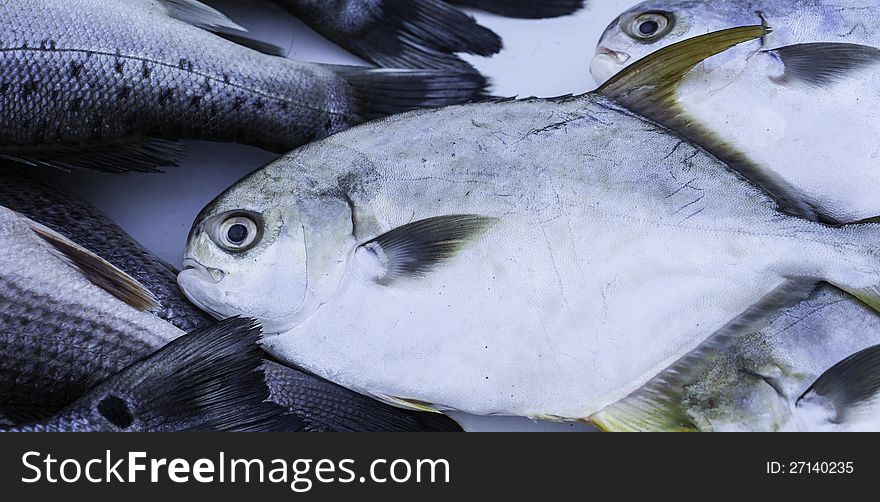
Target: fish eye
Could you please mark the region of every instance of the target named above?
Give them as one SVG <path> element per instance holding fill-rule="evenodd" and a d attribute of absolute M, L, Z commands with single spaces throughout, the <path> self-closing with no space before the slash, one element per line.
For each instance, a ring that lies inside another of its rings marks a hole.
<path fill-rule="evenodd" d="M 209 225 L 209 236 L 217 245 L 227 251 L 235 253 L 241 253 L 250 249 L 258 242 L 262 234 L 262 219 L 258 214 L 247 212 L 234 212 L 221 215 L 215 219 L 215 223 Z"/>
<path fill-rule="evenodd" d="M 670 32 L 674 25 L 675 19 L 671 13 L 655 11 L 640 14 L 628 21 L 622 24 L 623 30 L 630 36 L 640 41 L 647 42 L 656 40 L 664 36 Z"/>

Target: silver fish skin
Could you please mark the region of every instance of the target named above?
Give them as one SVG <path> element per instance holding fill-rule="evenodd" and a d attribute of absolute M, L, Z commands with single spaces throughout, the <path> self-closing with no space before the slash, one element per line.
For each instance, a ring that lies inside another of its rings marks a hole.
<path fill-rule="evenodd" d="M 370 119 L 416 107 L 468 102 L 481 96 L 485 81 L 479 74 L 421 70 L 381 70 L 302 63 L 264 54 L 231 42 L 193 25 L 207 7 L 195 1 L 129 0 L 106 2 L 91 0 L 28 0 L 0 3 L 0 154 L 33 163 L 67 167 L 149 171 L 163 165 L 174 165 L 180 152 L 174 140 L 199 139 L 248 144 L 280 153 Z"/>
<path fill-rule="evenodd" d="M 880 318 L 875 312 L 845 293 L 831 286 L 823 285 L 806 300 L 769 318 L 766 323 L 725 349 L 713 354 L 699 369 L 687 372 L 682 393 L 673 394 L 667 403 L 671 403 L 689 416 L 701 431 L 773 432 L 786 431 L 817 432 L 880 431 L 880 408 L 878 404 L 876 382 L 880 377 L 876 360 L 880 336 Z M 845 403 L 836 404 L 834 399 L 820 399 L 816 391 L 820 387 L 832 395 L 844 393 L 848 390 L 874 387 L 861 398 Z M 821 385 L 837 368 L 850 365 L 849 378 L 831 380 L 831 385 Z M 874 359 L 853 362 L 851 355 L 870 353 Z M 658 379 L 667 378 L 663 373 Z"/>
<path fill-rule="evenodd" d="M 296 418 L 285 414 L 283 409 L 266 401 L 269 393 L 259 368 L 264 354 L 258 344 L 260 329 L 253 321 L 236 319 L 193 332 L 170 343 L 149 357 L 134 363 L 104 382 L 51 418 L 23 426 L 7 428 L 5 432 L 139 432 L 288 431 L 301 426 Z"/>
<path fill-rule="evenodd" d="M 590 69 L 595 80 L 601 84 L 630 65 L 663 48 L 708 33 L 739 26 L 766 25 L 773 30 L 765 36 L 708 59 L 684 75 L 673 89 L 674 102 L 655 103 L 655 111 L 638 110 L 715 152 L 748 177 L 753 171 L 779 179 L 813 207 L 824 221 L 847 223 L 872 218 L 880 214 L 880 177 L 876 168 L 880 95 L 880 34 L 870 26 L 880 15 L 880 3 L 875 0 L 712 1 L 700 0 L 650 0 L 633 7 L 611 23 L 599 43 Z M 730 160 L 730 152 L 745 157 L 742 167 Z M 837 134 L 841 130 L 851 131 L 846 135 Z M 673 117 L 667 111 L 678 110 Z"/>
<path fill-rule="evenodd" d="M 828 280 L 880 306 L 861 289 L 880 280 L 880 265 L 874 248 L 879 227 L 872 224 L 835 228 L 784 215 L 767 194 L 742 179 L 712 156 L 665 129 L 596 94 L 561 100 L 529 100 L 461 106 L 401 115 L 360 127 L 297 150 L 240 181 L 211 203 L 194 222 L 179 283 L 189 299 L 218 318 L 241 315 L 257 317 L 269 335 L 263 342 L 272 355 L 353 389 L 402 406 L 580 421 L 625 397 L 714 334 L 738 329 L 766 315 L 770 304 L 800 297 L 798 283 Z"/>
<path fill-rule="evenodd" d="M 0 279 L 6 287 L 0 295 L 0 391 L 0 423 L 20 423 L 53 414 L 133 362 L 148 356 L 185 332 L 212 327 L 215 322 L 185 298 L 176 284 L 176 271 L 144 248 L 114 223 L 85 201 L 33 179 L 18 168 L 0 169 L 0 204 L 58 232 L 105 259 L 145 287 L 157 301 L 146 318 L 113 297 L 104 305 L 94 307 L 80 290 L 90 291 L 95 287 L 80 275 L 53 289 L 50 279 L 45 279 L 46 287 L 42 289 L 30 280 L 13 281 L 4 275 Z M 266 360 L 263 370 L 273 400 L 302 422 L 295 430 L 332 431 L 460 431 L 456 423 L 445 416 L 398 410 L 296 369 Z M 30 255 L 10 249 L 7 263 L 10 267 L 50 269 L 62 265 L 59 261 L 36 261 L 42 254 Z M 30 237 L 27 232 L 9 239 Z M 168 322 L 156 324 L 152 316 Z M 161 336 L 153 336 L 152 329 L 157 329 Z"/>
<path fill-rule="evenodd" d="M 183 331 L 187 332 L 213 324 L 213 320 L 189 302 L 182 294 L 176 284 L 177 270 L 147 250 L 115 223 L 86 201 L 63 190 L 54 188 L 28 175 L 19 165 L 9 162 L 0 166 L 0 205 L 25 216 L 56 231 L 106 260 L 132 277 L 155 297 L 157 304 L 152 313 Z"/>

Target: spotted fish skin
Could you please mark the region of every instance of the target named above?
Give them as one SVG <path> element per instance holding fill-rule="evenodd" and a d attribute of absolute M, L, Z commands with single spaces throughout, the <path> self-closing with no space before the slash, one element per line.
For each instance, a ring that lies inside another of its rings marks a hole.
<path fill-rule="evenodd" d="M 479 95 L 485 82 L 475 74 L 463 78 L 473 83 L 428 80 L 442 77 L 440 72 L 411 74 L 406 72 L 377 73 L 373 70 L 300 63 L 251 50 L 169 16 L 161 1 L 131 0 L 110 3 L 92 0 L 27 0 L 0 2 L 0 154 L 37 162 L 48 159 L 65 167 L 73 163 L 70 152 L 80 155 L 141 144 L 148 139 L 200 139 L 248 144 L 279 153 L 342 130 L 367 119 L 413 107 L 467 101 Z M 370 91 L 376 78 L 385 84 L 401 82 L 402 96 L 392 93 L 385 102 Z M 426 97 L 435 91 L 436 102 Z M 148 150 L 141 155 L 157 154 Z"/>

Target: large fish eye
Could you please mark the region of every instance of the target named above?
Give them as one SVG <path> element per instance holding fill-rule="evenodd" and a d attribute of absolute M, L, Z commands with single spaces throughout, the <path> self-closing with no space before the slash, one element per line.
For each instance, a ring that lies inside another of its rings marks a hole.
<path fill-rule="evenodd" d="M 622 28 L 628 35 L 637 40 L 647 42 L 656 40 L 668 34 L 674 26 L 675 18 L 671 13 L 655 11 L 640 14 L 622 23 Z"/>
<path fill-rule="evenodd" d="M 250 249 L 258 242 L 262 235 L 262 219 L 258 214 L 249 212 L 239 211 L 218 216 L 209 226 L 209 236 L 217 245 L 229 252 L 238 253 L 244 252 Z"/>

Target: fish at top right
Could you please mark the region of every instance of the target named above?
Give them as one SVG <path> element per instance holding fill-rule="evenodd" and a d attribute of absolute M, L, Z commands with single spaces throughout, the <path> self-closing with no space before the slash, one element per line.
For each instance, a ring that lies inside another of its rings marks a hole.
<path fill-rule="evenodd" d="M 702 146 L 759 185 L 784 187 L 784 192 L 776 196 L 812 207 L 817 220 L 829 223 L 845 223 L 880 217 L 880 31 L 873 25 L 880 20 L 880 0 L 656 0 L 639 3 L 612 22 L 601 38 L 590 71 L 600 86 L 614 85 L 614 76 L 626 66 L 645 63 L 656 50 L 676 44 L 682 53 L 702 50 L 692 38 L 707 33 L 744 25 L 763 25 L 772 30 L 768 35 L 665 77 L 651 99 L 625 103 L 630 108 L 673 129 Z M 674 69 L 676 53 L 666 56 Z"/>

